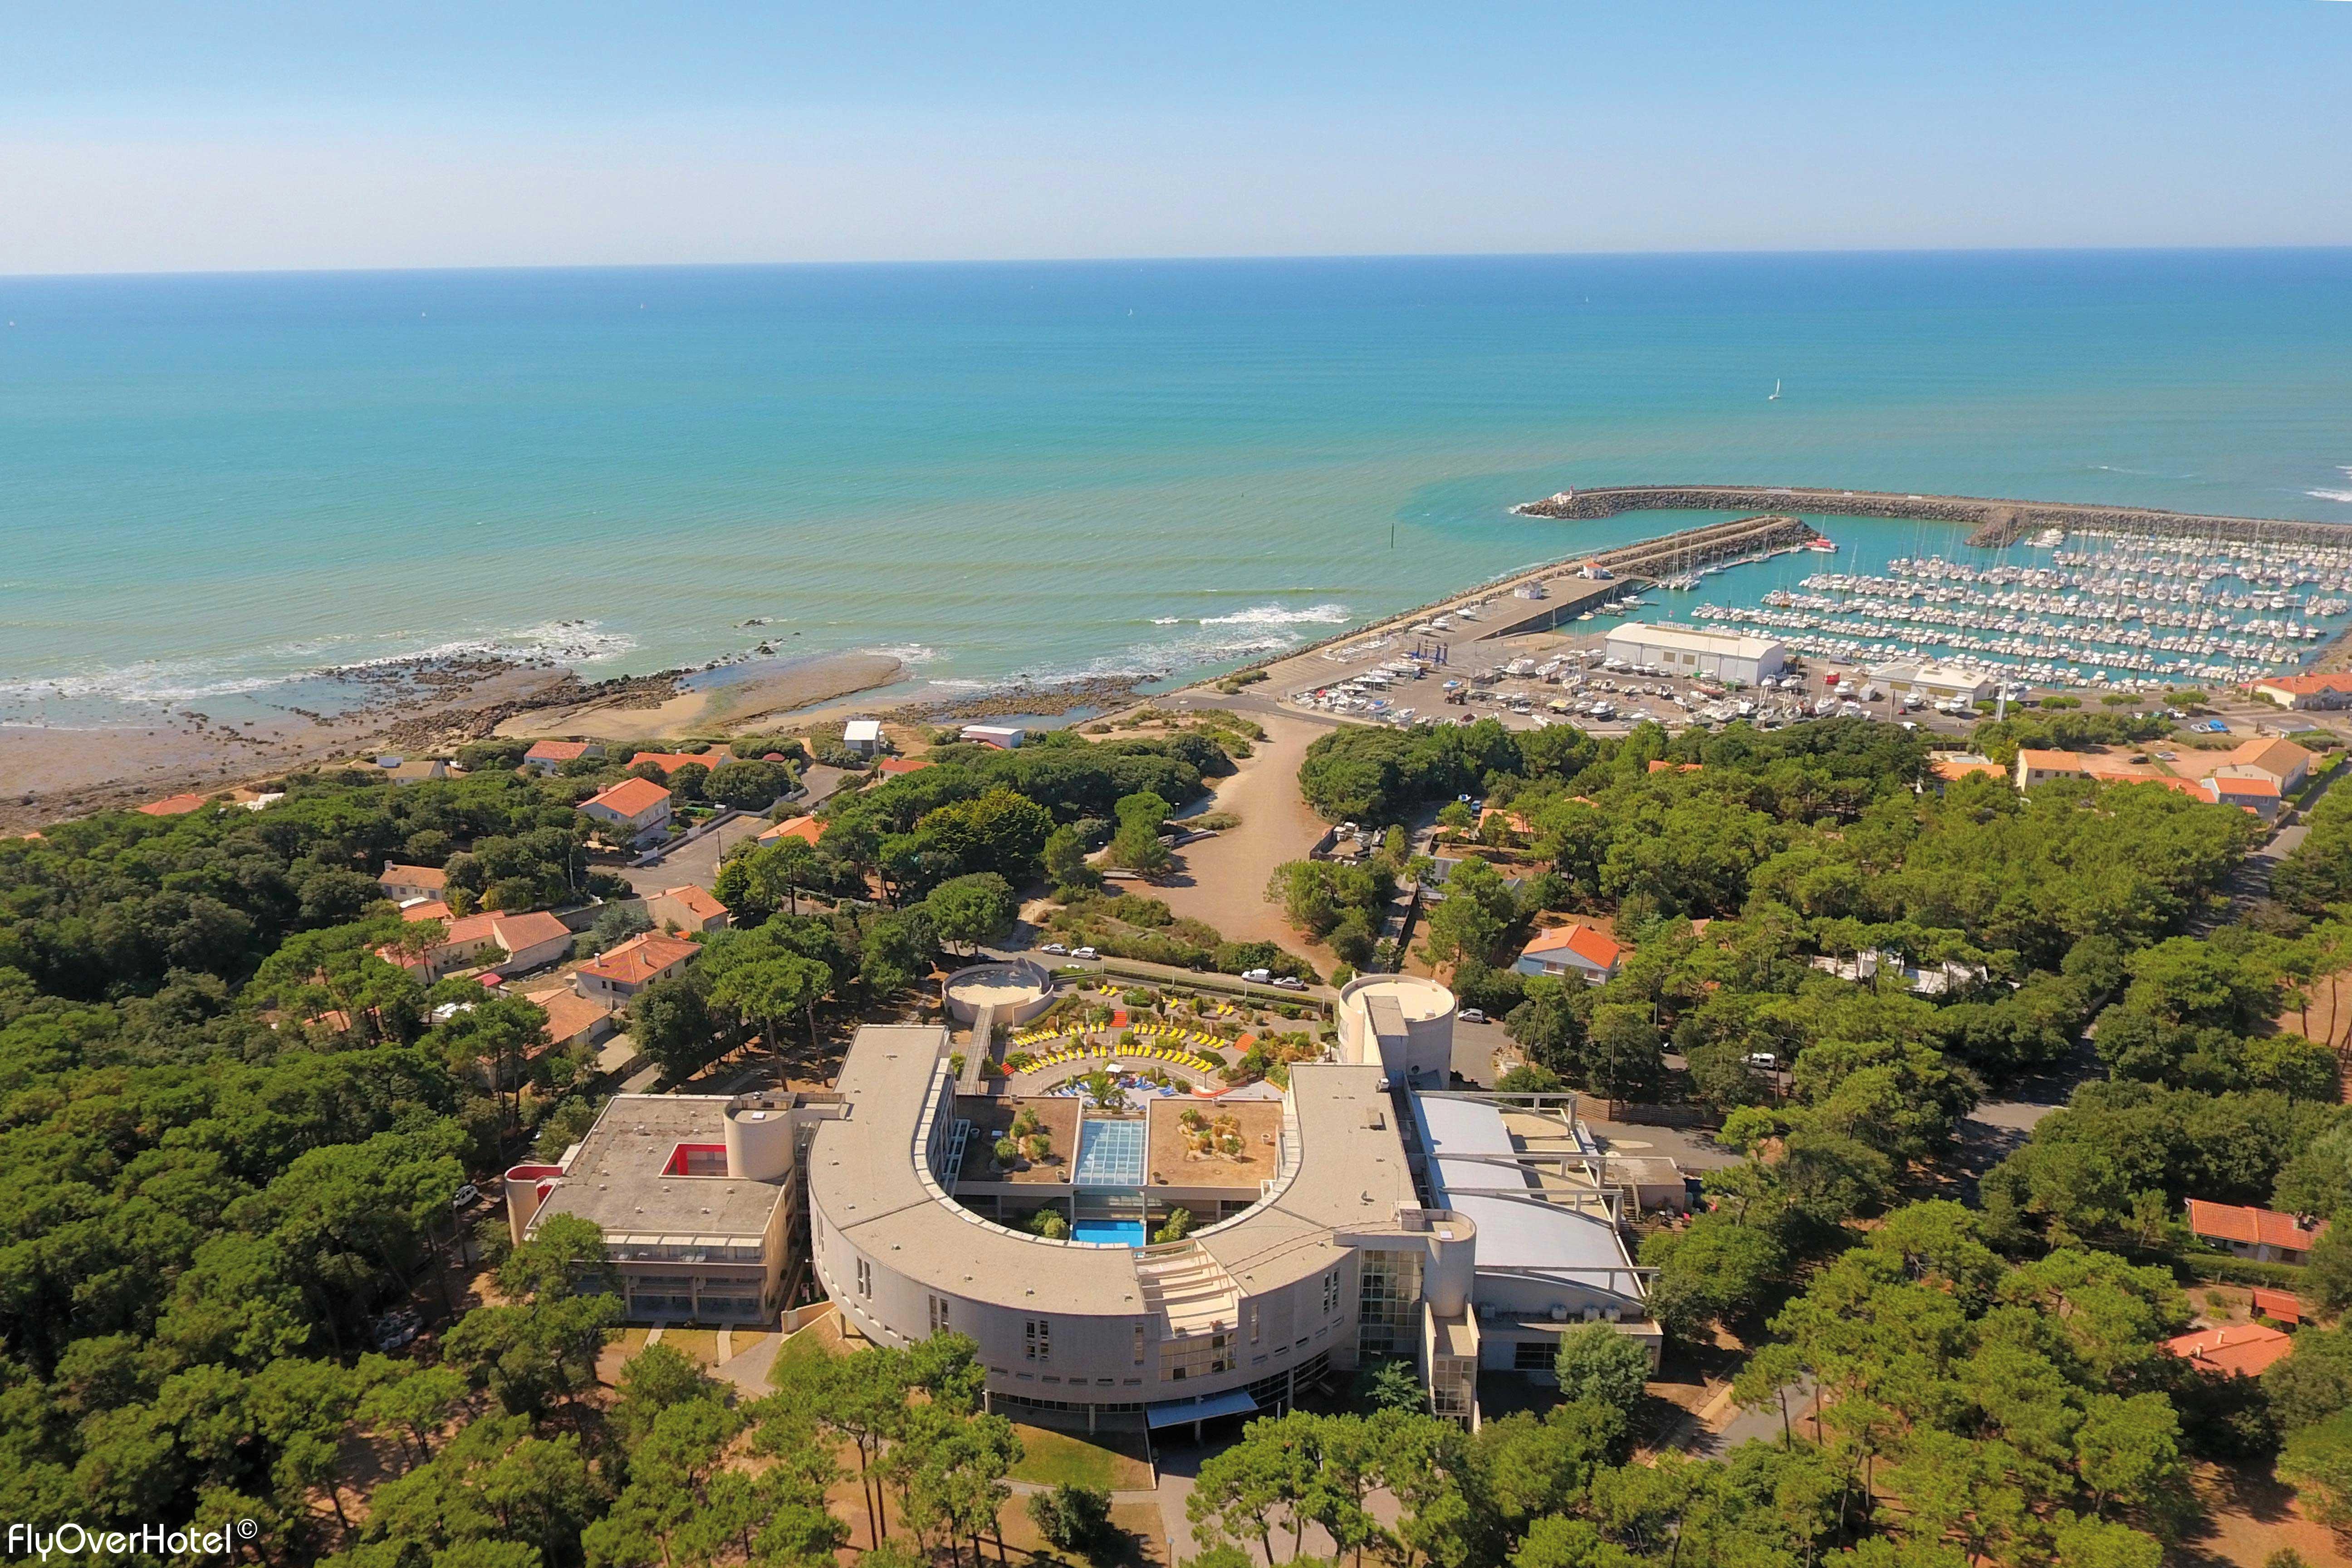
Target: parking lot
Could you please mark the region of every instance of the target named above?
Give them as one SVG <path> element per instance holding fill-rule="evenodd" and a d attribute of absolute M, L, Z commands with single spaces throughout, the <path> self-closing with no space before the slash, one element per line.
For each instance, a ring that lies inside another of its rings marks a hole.
<path fill-rule="evenodd" d="M 1864 717 L 1963 734 L 1979 718 L 1972 710 L 1943 710 L 1922 700 L 1898 700 L 1851 669 L 1808 667 L 1752 686 L 1678 676 L 1608 658 L 1605 629 L 1587 634 L 1542 633 L 1483 641 L 1475 626 L 1454 624 L 1437 636 L 1389 636 L 1329 648 L 1316 658 L 1332 667 L 1328 679 L 1299 684 L 1297 663 L 1284 671 L 1292 679 L 1278 695 L 1285 708 L 1373 723 L 1465 722 L 1487 716 L 1521 730 L 1563 721 L 1597 733 L 1622 733 L 1648 721 L 1675 731 L 1744 721 L 1766 729 L 1824 716 Z"/>

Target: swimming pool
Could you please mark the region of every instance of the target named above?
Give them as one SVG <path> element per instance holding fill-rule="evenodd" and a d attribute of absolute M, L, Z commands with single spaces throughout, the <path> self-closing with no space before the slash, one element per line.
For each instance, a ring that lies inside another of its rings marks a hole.
<path fill-rule="evenodd" d="M 1099 1121 L 1090 1118 L 1082 1122 L 1073 1179 L 1077 1187 L 1140 1188 L 1144 1176 L 1146 1124 L 1141 1121 Z"/>
<path fill-rule="evenodd" d="M 1082 1242 L 1121 1245 L 1141 1248 L 1146 1244 L 1145 1226 L 1139 1223 L 1081 1220 L 1073 1228 L 1072 1238 Z"/>

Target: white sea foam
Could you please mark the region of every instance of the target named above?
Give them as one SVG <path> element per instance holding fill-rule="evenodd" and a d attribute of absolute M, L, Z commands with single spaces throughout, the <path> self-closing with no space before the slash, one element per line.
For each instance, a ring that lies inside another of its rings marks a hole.
<path fill-rule="evenodd" d="M 1157 626 L 1169 626 L 1181 624 L 1181 617 L 1172 616 L 1154 617 L 1150 624 Z"/>
<path fill-rule="evenodd" d="M 457 638 L 412 647 L 393 647 L 361 657 L 336 659 L 334 653 L 356 640 L 346 637 L 281 643 L 214 659 L 146 660 L 51 676 L 0 680 L 0 700 L 102 699 L 152 707 L 247 695 L 316 679 L 339 669 L 370 669 L 473 658 L 491 658 L 572 664 L 595 663 L 626 654 L 638 647 L 635 638 L 588 621 L 557 621 L 500 633 Z"/>
<path fill-rule="evenodd" d="M 937 662 L 944 657 L 940 651 L 926 645 L 917 644 L 903 644 L 863 647 L 855 651 L 864 654 L 892 658 L 909 667 L 919 667 Z"/>
<path fill-rule="evenodd" d="M 2309 497 L 2348 504 L 2352 504 L 2352 489 L 2315 489 L 2305 492 Z"/>
<path fill-rule="evenodd" d="M 1228 625 L 1251 626 L 1279 626 L 1307 624 L 1343 625 L 1352 617 L 1348 606 L 1339 604 L 1325 604 L 1301 609 L 1291 609 L 1276 605 L 1261 605 L 1225 616 L 1201 618 L 1199 624 L 1203 626 Z"/>

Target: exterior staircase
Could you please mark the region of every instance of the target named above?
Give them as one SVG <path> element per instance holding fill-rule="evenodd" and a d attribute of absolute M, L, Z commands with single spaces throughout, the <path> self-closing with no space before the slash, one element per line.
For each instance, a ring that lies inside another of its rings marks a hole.
<path fill-rule="evenodd" d="M 1197 1244 L 1187 1241 L 1138 1252 L 1135 1268 L 1146 1310 L 1158 1313 L 1165 1322 L 1164 1338 L 1179 1337 L 1237 1325 L 1238 1290 L 1234 1280 L 1213 1257 Z"/>

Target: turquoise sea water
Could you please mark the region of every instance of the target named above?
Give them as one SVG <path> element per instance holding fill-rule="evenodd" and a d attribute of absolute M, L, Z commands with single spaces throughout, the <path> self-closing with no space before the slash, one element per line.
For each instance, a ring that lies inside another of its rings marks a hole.
<path fill-rule="evenodd" d="M 1509 517 L 1508 504 L 1577 484 L 1713 479 L 2082 500 L 2352 522 L 2352 251 L 1385 260 L 593 270 L 0 280 L 0 720 L 81 723 L 158 703 L 268 706 L 306 669 L 459 646 L 552 650 L 596 675 L 704 662 L 773 635 L 787 651 L 906 648 L 930 679 L 1198 670 L 1273 651 L 1516 567 L 1698 521 L 1675 515 L 1571 524 Z M 1840 571 L 1957 545 L 1957 531 L 1836 520 Z"/>

